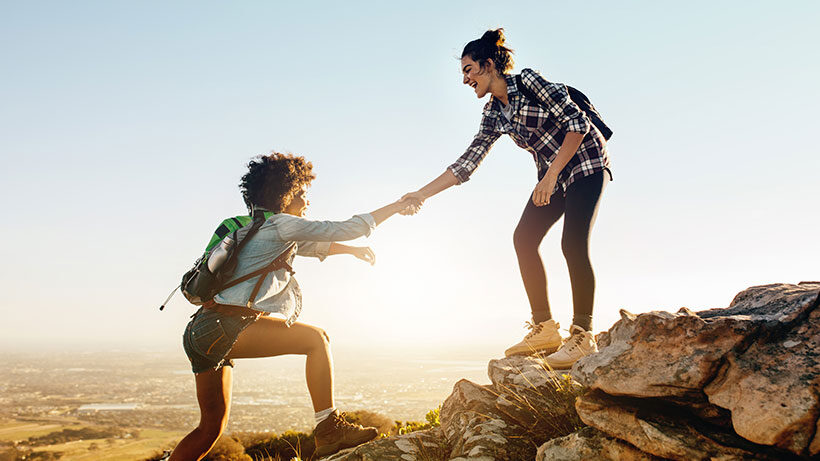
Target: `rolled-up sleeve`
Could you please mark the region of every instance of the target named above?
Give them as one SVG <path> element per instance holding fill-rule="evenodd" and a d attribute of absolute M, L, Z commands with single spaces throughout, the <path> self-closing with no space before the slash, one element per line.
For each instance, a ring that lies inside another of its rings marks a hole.
<path fill-rule="evenodd" d="M 586 134 L 590 129 L 590 122 L 587 116 L 570 98 L 566 85 L 547 81 L 536 71 L 529 69 L 524 69 L 521 73 L 522 83 L 529 88 L 548 109 L 555 118 L 557 122 L 565 131 Z"/>
<path fill-rule="evenodd" d="M 315 257 L 322 261 L 328 256 L 331 244 L 331 242 L 301 241 L 297 242 L 297 256 Z"/>
<path fill-rule="evenodd" d="M 463 155 L 447 168 L 455 175 L 460 184 L 466 182 L 485 157 L 496 140 L 500 137 L 500 133 L 495 129 L 495 118 L 488 116 L 486 109 L 481 121 L 480 129 Z"/>
<path fill-rule="evenodd" d="M 352 240 L 362 236 L 369 236 L 376 226 L 375 220 L 369 213 L 356 215 L 345 221 L 314 221 L 295 216 L 282 216 L 276 226 L 280 239 L 284 241 L 309 242 L 328 242 Z"/>

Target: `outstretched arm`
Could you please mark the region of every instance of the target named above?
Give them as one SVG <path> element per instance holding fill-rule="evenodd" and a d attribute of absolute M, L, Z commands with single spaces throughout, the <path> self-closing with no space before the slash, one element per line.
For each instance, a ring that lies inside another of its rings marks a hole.
<path fill-rule="evenodd" d="M 334 242 L 331 242 L 328 255 L 343 254 L 349 254 L 354 256 L 357 258 L 374 265 L 375 263 L 375 255 L 373 251 L 370 247 L 358 247 L 350 246 Z"/>
<path fill-rule="evenodd" d="M 402 198 L 402 200 L 411 200 L 419 202 L 419 206 L 428 198 L 433 196 L 459 183 L 459 181 L 449 168 L 442 173 L 442 174 L 420 189 L 416 191 L 405 194 Z"/>
<path fill-rule="evenodd" d="M 453 186 L 467 181 L 486 156 L 494 143 L 500 136 L 500 132 L 495 130 L 496 121 L 494 117 L 489 117 L 486 112 L 482 117 L 480 128 L 465 152 L 438 177 L 417 191 L 405 194 L 402 199 L 411 199 L 417 202 L 400 213 L 404 214 L 415 214 L 426 199 L 431 197 Z"/>
<path fill-rule="evenodd" d="M 392 203 L 371 212 L 370 214 L 373 218 L 377 226 L 388 218 L 399 212 L 403 211 L 410 207 L 414 206 L 418 207 L 422 204 L 417 199 L 404 197 L 398 201 Z"/>
<path fill-rule="evenodd" d="M 404 211 L 411 207 L 420 206 L 420 203 L 414 199 L 404 199 L 392 203 L 373 211 L 370 214 L 377 225 L 381 223 L 394 214 Z M 355 247 L 332 242 L 328 253 L 329 255 L 338 254 L 350 254 L 372 265 L 375 264 L 375 255 L 371 248 L 367 247 Z"/>

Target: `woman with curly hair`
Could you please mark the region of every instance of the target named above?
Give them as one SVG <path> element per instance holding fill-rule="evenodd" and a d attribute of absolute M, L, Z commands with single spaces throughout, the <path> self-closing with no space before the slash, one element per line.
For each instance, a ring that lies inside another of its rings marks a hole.
<path fill-rule="evenodd" d="M 467 150 L 437 178 L 418 190 L 403 196 L 420 202 L 450 187 L 467 181 L 500 136 L 507 133 L 517 145 L 531 154 L 537 166 L 538 181 L 528 199 L 513 237 L 521 274 L 531 308 L 532 322 L 528 324 L 530 330 L 523 340 L 506 350 L 506 356 L 537 353 L 548 354 L 545 361 L 553 368 L 570 368 L 575 361 L 597 349 L 591 329 L 595 279 L 589 256 L 589 239 L 603 190 L 611 177 L 605 137 L 573 100 L 566 85 L 547 81 L 536 71 L 524 68 L 519 75 L 510 74 L 513 64 L 510 49 L 506 47 L 502 28 L 488 31 L 465 46 L 461 60 L 463 84 L 470 86 L 479 98 L 491 95 L 484 108 L 479 130 Z M 574 313 L 569 339 L 564 342 L 559 333 L 559 324 L 552 320 L 547 294 L 546 273 L 537 249 L 547 232 L 563 216 L 562 248 L 571 278 Z"/>
<path fill-rule="evenodd" d="M 194 314 L 183 335 L 184 349 L 192 364 L 201 416 L 199 425 L 180 442 L 170 456 L 173 461 L 201 460 L 212 447 L 226 426 L 230 407 L 233 359 L 265 357 L 293 354 L 306 355 L 306 379 L 314 410 L 317 425 L 314 432 L 317 456 L 323 456 L 371 440 L 378 435 L 375 428 L 366 428 L 348 423 L 335 408 L 333 392 L 333 371 L 328 336 L 322 329 L 295 321 L 302 307 L 299 285 L 288 270 L 281 269 L 261 275 L 264 279 L 253 278 L 223 290 Z M 405 209 L 410 202 L 395 202 L 369 213 L 359 214 L 345 221 L 314 221 L 303 218 L 308 204 L 305 192 L 313 179 L 312 164 L 302 158 L 274 153 L 253 159 L 241 181 L 240 188 L 251 215 L 225 219 L 208 246 L 207 252 L 225 237 L 227 227 L 237 228 L 248 224 L 256 217 L 265 219 L 264 223 L 239 251 L 235 280 L 264 267 L 295 244 L 296 255 L 316 257 L 322 260 L 329 255 L 349 254 L 372 264 L 376 258 L 370 248 L 346 246 L 335 242 L 369 235 L 376 226 L 394 214 Z M 271 313 L 279 314 L 285 318 L 271 317 Z M 291 254 L 287 262 L 291 263 L 295 255 Z"/>

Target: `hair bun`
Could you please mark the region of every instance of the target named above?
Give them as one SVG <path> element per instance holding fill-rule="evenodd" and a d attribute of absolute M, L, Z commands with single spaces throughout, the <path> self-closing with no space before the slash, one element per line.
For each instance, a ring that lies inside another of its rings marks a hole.
<path fill-rule="evenodd" d="M 510 49 L 505 46 L 505 38 L 502 27 L 494 30 L 487 30 L 481 37 L 470 42 L 466 45 L 462 53 L 462 57 L 468 56 L 483 67 L 488 60 L 492 60 L 497 71 L 502 74 L 505 74 L 511 70 L 513 66 L 513 62 L 511 54 L 513 50 Z"/>
<path fill-rule="evenodd" d="M 504 28 L 499 28 L 494 30 L 487 30 L 482 36 L 480 40 L 487 42 L 500 47 L 504 45 L 505 41 L 505 37 L 503 32 Z"/>

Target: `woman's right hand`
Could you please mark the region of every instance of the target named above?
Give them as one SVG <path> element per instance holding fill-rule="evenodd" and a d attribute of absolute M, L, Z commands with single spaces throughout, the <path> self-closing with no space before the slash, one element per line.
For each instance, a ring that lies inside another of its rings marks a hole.
<path fill-rule="evenodd" d="M 417 214 L 423 204 L 425 197 L 418 191 L 405 194 L 399 201 L 403 203 L 408 201 L 409 205 L 401 211 L 400 210 L 399 214 L 404 215 L 412 215 Z"/>
<path fill-rule="evenodd" d="M 412 206 L 400 212 L 403 215 L 415 214 L 419 211 L 425 200 L 459 183 L 458 179 L 450 169 L 446 169 L 442 174 L 419 190 L 405 194 L 400 201 L 409 200 L 413 202 Z"/>

